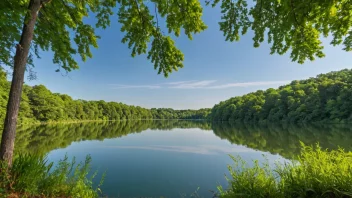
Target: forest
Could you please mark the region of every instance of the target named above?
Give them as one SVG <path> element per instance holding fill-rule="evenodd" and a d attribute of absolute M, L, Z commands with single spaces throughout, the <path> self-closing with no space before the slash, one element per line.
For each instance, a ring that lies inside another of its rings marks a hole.
<path fill-rule="evenodd" d="M 346 123 L 352 121 L 352 74 L 352 70 L 345 69 L 340 71 L 332 72 L 325 74 L 321 74 L 314 78 L 310 78 L 305 80 L 296 80 L 287 85 L 281 86 L 277 89 L 270 88 L 264 91 L 261 90 L 241 96 L 234 97 L 215 105 L 212 109 L 186 110 L 176 110 L 169 108 L 156 108 L 148 109 L 141 107 L 128 105 L 116 102 L 76 100 L 65 94 L 53 93 L 43 85 L 30 86 L 24 85 L 19 115 L 19 123 L 56 122 L 90 120 L 124 120 L 169 119 L 207 119 L 213 121 L 232 121 L 248 123 L 276 122 L 305 123 L 315 122 Z M 4 119 L 10 84 L 7 80 L 5 71 L 0 70 L 0 121 Z"/>
<path fill-rule="evenodd" d="M 339 123 L 348 123 L 352 121 L 352 70 L 344 69 L 345 70 L 330 72 L 326 74 L 321 74 L 314 78 L 310 78 L 305 80 L 295 80 L 287 85 L 281 86 L 277 89 L 270 88 L 264 91 L 261 90 L 241 96 L 233 97 L 214 106 L 208 118 L 214 121 L 233 121 L 257 123 L 264 122 L 279 122 L 302 123 L 318 122 Z"/>
<path fill-rule="evenodd" d="M 190 110 L 175 110 L 170 108 L 148 109 L 137 106 L 133 106 L 115 102 L 106 102 L 102 100 L 98 101 L 75 100 L 71 97 L 65 94 L 53 93 L 43 85 L 29 86 L 24 84 L 19 115 L 19 123 L 26 124 L 26 123 L 47 122 L 73 121 L 78 120 L 125 120 L 166 119 L 204 119 L 210 113 L 210 109 Z M 7 81 L 6 74 L 3 70 L 0 70 L 0 121 L 3 122 L 5 115 L 10 86 L 10 82 Z"/>

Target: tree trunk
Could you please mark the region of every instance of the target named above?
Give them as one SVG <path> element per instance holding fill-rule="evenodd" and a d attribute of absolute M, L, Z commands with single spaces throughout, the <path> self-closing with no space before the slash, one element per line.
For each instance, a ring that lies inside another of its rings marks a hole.
<path fill-rule="evenodd" d="M 12 163 L 17 120 L 19 110 L 25 71 L 30 47 L 34 32 L 34 28 L 38 13 L 41 6 L 41 0 L 30 0 L 28 11 L 25 17 L 22 32 L 21 38 L 19 43 L 16 47 L 16 53 L 14 59 L 14 65 L 13 74 L 7 109 L 2 136 L 0 152 L 0 159 L 7 162 L 10 167 Z"/>

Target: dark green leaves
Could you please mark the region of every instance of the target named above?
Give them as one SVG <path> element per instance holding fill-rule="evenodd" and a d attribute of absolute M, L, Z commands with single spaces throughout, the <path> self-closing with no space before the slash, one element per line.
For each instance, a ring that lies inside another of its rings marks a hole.
<path fill-rule="evenodd" d="M 63 70 L 69 71 L 79 68 L 76 58 L 78 54 L 83 61 L 92 57 L 91 48 L 98 48 L 97 39 L 99 38 L 95 32 L 95 28 L 106 28 L 111 24 L 110 17 L 115 14 L 117 9 L 118 20 L 122 25 L 121 31 L 125 34 L 122 42 L 127 44 L 132 51 L 131 55 L 134 56 L 142 54 L 148 54 L 148 58 L 154 63 L 154 68 L 158 70 L 158 73 L 163 73 L 165 76 L 183 66 L 183 55 L 180 50 L 176 48 L 175 44 L 170 35 L 165 34 L 162 30 L 167 29 L 169 34 L 180 36 L 182 28 L 190 40 L 193 34 L 203 31 L 206 27 L 201 19 L 202 13 L 202 8 L 198 0 L 153 0 L 149 2 L 141 0 L 89 0 L 85 1 L 77 0 L 58 0 L 54 1 L 50 1 L 42 5 L 36 25 L 33 41 L 33 49 L 30 56 L 29 63 L 32 63 L 33 54 L 38 55 L 39 49 L 45 51 L 51 51 L 54 53 L 53 62 L 59 65 Z M 15 45 L 19 40 L 23 23 L 23 19 L 30 0 L 14 1 L 6 0 L 0 3 L 1 10 L 0 21 L 0 47 L 5 50 L 0 51 L 0 63 L 6 65 L 12 65 L 13 50 Z M 95 16 L 95 23 L 85 21 L 88 16 Z M 165 27 L 159 27 L 162 21 L 166 23 Z"/>
<path fill-rule="evenodd" d="M 254 32 L 254 47 L 259 47 L 262 42 L 267 39 L 271 46 L 271 54 L 284 54 L 291 50 L 291 60 L 302 64 L 307 60 L 313 60 L 318 57 L 321 58 L 325 56 L 323 52 L 323 44 L 321 40 L 322 36 L 327 37 L 331 34 L 332 38 L 331 45 L 344 45 L 344 50 L 351 51 L 352 43 L 352 11 L 352 0 L 331 1 L 311 0 L 312 1 L 300 0 L 255 0 L 248 5 L 245 0 L 214 0 L 207 3 L 215 6 L 219 3 L 221 4 L 222 20 L 220 23 L 220 30 L 224 32 L 225 40 L 232 41 L 238 41 L 241 34 L 245 34 L 250 27 Z"/>
<path fill-rule="evenodd" d="M 165 77 L 168 77 L 168 74 L 172 72 L 173 70 L 177 71 L 178 69 L 183 67 L 183 63 L 182 63 L 184 59 L 183 55 L 181 51 L 175 47 L 175 44 L 173 40 L 168 36 L 164 36 L 159 32 L 157 32 L 153 41 L 151 50 L 148 53 L 148 59 L 151 59 L 152 63 L 154 63 L 154 69 L 158 69 L 158 74 L 163 73 Z"/>
<path fill-rule="evenodd" d="M 189 39 L 195 34 L 205 30 L 206 26 L 201 18 L 203 10 L 199 0 L 106 0 L 102 1 L 96 0 L 59 0 L 46 2 L 41 8 L 35 30 L 31 54 L 28 63 L 33 64 L 32 57 L 39 56 L 39 50 L 54 52 L 53 62 L 67 71 L 79 68 L 76 58 L 78 54 L 84 62 L 88 58 L 92 57 L 91 48 L 98 47 L 97 42 L 98 36 L 95 32 L 96 28 L 106 28 L 111 24 L 110 16 L 118 14 L 118 21 L 122 26 L 121 30 L 124 34 L 122 42 L 128 44 L 132 56 L 147 54 L 158 71 L 166 76 L 171 72 L 183 67 L 183 55 L 173 41 L 172 36 L 180 37 L 182 29 Z M 322 36 L 331 38 L 331 45 L 343 45 L 345 51 L 352 51 L 352 0 L 329 1 L 313 0 L 309 1 L 303 0 L 256 0 L 249 2 L 245 0 L 213 0 L 205 3 L 214 6 L 220 4 L 222 16 L 219 25 L 227 41 L 238 41 L 241 35 L 245 35 L 250 27 L 254 32 L 254 47 L 258 47 L 266 39 L 271 45 L 271 54 L 284 54 L 290 51 L 292 60 L 300 63 L 317 58 L 324 57 L 323 49 Z M 2 0 L 0 6 L 0 65 L 12 65 L 12 61 L 14 49 L 20 38 L 24 17 L 27 11 L 29 0 L 12 1 L 8 0 Z M 95 16 L 95 20 L 86 21 L 87 16 Z"/>
<path fill-rule="evenodd" d="M 151 60 L 159 74 L 163 73 L 166 78 L 169 73 L 183 67 L 183 54 L 175 45 L 175 43 L 172 38 L 164 33 L 163 29 L 167 28 L 169 34 L 174 33 L 175 36 L 179 36 L 182 28 L 185 30 L 185 34 L 191 39 L 193 34 L 203 31 L 206 27 L 201 19 L 202 13 L 202 8 L 198 0 L 178 0 L 174 1 L 164 0 L 151 0 L 154 4 L 147 6 L 144 1 L 140 0 L 126 1 L 128 0 L 119 0 L 120 6 L 118 14 L 119 18 L 119 21 L 122 25 L 121 31 L 126 33 L 122 41 L 123 43 L 127 43 L 128 47 L 132 49 L 132 56 L 148 53 L 148 59 L 152 59 Z M 163 19 L 166 23 L 166 27 L 160 27 L 161 22 Z"/>
<path fill-rule="evenodd" d="M 226 41 L 238 41 L 240 38 L 240 34 L 245 34 L 250 26 L 251 22 L 248 17 L 248 11 L 247 4 L 246 0 L 232 1 L 234 0 L 223 0 L 221 6 L 221 13 L 223 14 L 221 18 L 222 20 L 223 21 L 219 22 L 220 28 L 220 30 L 224 32 L 224 35 L 226 39 Z"/>

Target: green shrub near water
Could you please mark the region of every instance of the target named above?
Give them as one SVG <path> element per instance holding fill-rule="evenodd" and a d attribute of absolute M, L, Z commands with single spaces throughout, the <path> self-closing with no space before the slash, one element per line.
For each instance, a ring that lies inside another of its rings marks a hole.
<path fill-rule="evenodd" d="M 290 197 L 294 198 L 313 197 L 339 198 L 352 197 L 352 152 L 346 152 L 342 149 L 330 151 L 326 150 L 322 150 L 319 146 L 313 147 L 306 146 L 302 144 L 302 150 L 300 156 L 295 160 L 289 163 L 277 163 L 274 167 L 270 167 L 267 161 L 261 165 L 258 161 L 254 161 L 254 165 L 250 166 L 243 160 L 239 157 L 232 157 L 235 166 L 229 166 L 229 171 L 232 178 L 228 178 L 229 186 L 226 190 L 221 186 L 218 187 L 219 193 L 219 197 L 224 198 L 237 197 L 246 198 L 279 198 Z"/>
<path fill-rule="evenodd" d="M 49 163 L 45 157 L 33 155 L 25 154 L 24 155 L 20 155 L 15 159 L 11 168 L 8 168 L 5 164 L 1 164 L 0 181 L 0 197 L 67 197 L 84 198 L 97 197 L 99 196 L 101 181 L 97 188 L 93 188 L 92 180 L 96 176 L 96 172 L 88 178 L 88 174 L 90 173 L 90 167 L 91 157 L 87 156 L 85 161 L 76 165 L 74 158 L 70 163 L 67 157 L 59 161 L 55 167 L 53 163 Z"/>

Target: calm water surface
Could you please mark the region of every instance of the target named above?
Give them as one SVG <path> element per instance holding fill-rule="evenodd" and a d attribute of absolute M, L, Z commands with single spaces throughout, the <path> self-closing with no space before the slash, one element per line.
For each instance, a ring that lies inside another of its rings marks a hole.
<path fill-rule="evenodd" d="M 319 142 L 322 147 L 335 149 L 339 145 L 348 150 L 352 150 L 350 142 L 352 135 L 351 129 L 347 126 L 289 126 L 285 125 L 265 126 L 259 126 L 225 123 L 211 123 L 195 121 L 124 121 L 122 122 L 100 122 L 94 123 L 38 126 L 19 130 L 16 145 L 16 152 L 39 152 L 48 154 L 48 159 L 55 162 L 67 155 L 72 158 L 74 155 L 78 161 L 83 161 L 87 155 L 91 155 L 93 171 L 98 169 L 100 173 L 107 172 L 102 191 L 109 197 L 190 197 L 196 190 L 199 197 L 212 197 L 211 190 L 215 191 L 217 185 L 227 185 L 224 175 L 228 173 L 227 165 L 232 163 L 228 155 L 238 155 L 250 163 L 252 159 L 264 160 L 263 153 L 272 165 L 276 161 L 284 161 L 290 159 L 299 152 L 299 140 L 309 144 Z"/>

